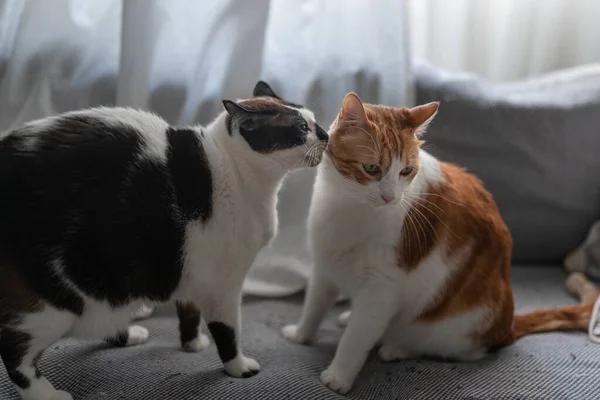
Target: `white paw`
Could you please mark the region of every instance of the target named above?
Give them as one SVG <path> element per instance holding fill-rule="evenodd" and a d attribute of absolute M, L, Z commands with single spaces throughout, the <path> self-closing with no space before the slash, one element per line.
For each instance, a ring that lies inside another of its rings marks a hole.
<path fill-rule="evenodd" d="M 136 319 L 144 319 L 148 318 L 154 313 L 155 309 L 153 306 L 149 306 L 145 304 L 142 304 L 139 309 L 134 312 L 133 314 L 133 318 Z"/>
<path fill-rule="evenodd" d="M 353 382 L 345 377 L 337 371 L 336 371 L 329 367 L 321 373 L 321 380 L 324 385 L 330 389 L 336 392 L 341 394 L 345 394 L 349 392 L 353 384 Z"/>
<path fill-rule="evenodd" d="M 292 342 L 299 344 L 303 344 L 307 343 L 310 339 L 301 333 L 297 325 L 288 325 L 283 327 L 281 331 L 281 335 L 286 339 Z"/>
<path fill-rule="evenodd" d="M 47 399 L 50 400 L 73 400 L 73 397 L 67 392 L 61 390 L 57 390 Z"/>
<path fill-rule="evenodd" d="M 198 337 L 194 339 L 183 344 L 183 350 L 187 352 L 198 352 L 203 350 L 210 345 L 210 341 L 207 335 L 200 333 Z"/>
<path fill-rule="evenodd" d="M 379 349 L 378 354 L 381 360 L 385 362 L 390 362 L 394 361 L 405 360 L 411 358 L 411 354 L 405 350 L 400 347 L 388 345 L 384 345 Z"/>
<path fill-rule="evenodd" d="M 147 329 L 141 326 L 136 325 L 132 325 L 128 327 L 128 337 L 127 346 L 132 346 L 142 344 L 146 342 L 149 338 L 149 333 Z"/>
<path fill-rule="evenodd" d="M 351 312 L 352 311 L 348 310 L 339 315 L 337 321 L 339 326 L 347 326 L 350 318 Z"/>
<path fill-rule="evenodd" d="M 224 367 L 227 373 L 231 376 L 238 378 L 248 378 L 253 376 L 257 374 L 260 370 L 260 366 L 256 360 L 246 357 L 242 355 L 238 355 L 235 359 L 226 363 Z"/>

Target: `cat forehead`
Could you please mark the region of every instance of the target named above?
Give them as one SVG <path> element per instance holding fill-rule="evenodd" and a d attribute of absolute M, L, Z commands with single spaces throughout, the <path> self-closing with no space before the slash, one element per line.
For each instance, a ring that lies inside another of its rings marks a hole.
<path fill-rule="evenodd" d="M 276 98 L 270 97 L 263 97 L 259 96 L 251 99 L 246 99 L 238 100 L 238 102 L 247 108 L 253 111 L 258 111 L 280 113 L 298 112 L 304 116 L 309 114 L 312 115 L 312 112 L 299 105 Z"/>

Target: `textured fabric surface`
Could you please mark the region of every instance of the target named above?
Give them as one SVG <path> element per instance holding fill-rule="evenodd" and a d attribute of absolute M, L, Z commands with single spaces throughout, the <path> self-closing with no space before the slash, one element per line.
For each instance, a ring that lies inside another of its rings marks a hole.
<path fill-rule="evenodd" d="M 418 103 L 438 100 L 442 102 L 438 114 L 427 131 L 425 148 L 440 159 L 463 165 L 480 177 L 494 196 L 514 239 L 514 260 L 524 262 L 558 262 L 583 241 L 592 222 L 600 216 L 600 148 L 600 65 L 572 69 L 522 82 L 507 84 L 493 84 L 471 75 L 448 73 L 421 63 L 416 69 Z"/>
<path fill-rule="evenodd" d="M 319 374 L 330 362 L 342 330 L 332 322 L 343 306 L 333 311 L 319 333 L 317 342 L 312 346 L 295 345 L 283 340 L 277 331 L 285 324 L 297 320 L 301 309 L 301 298 L 285 300 L 247 300 L 244 309 L 244 344 L 247 353 L 261 362 L 262 370 L 257 376 L 244 380 L 230 378 L 223 373 L 213 344 L 201 354 L 190 354 L 179 351 L 176 323 L 171 309 L 162 310 L 152 319 L 140 322 L 152 332 L 148 344 L 124 349 L 112 348 L 105 344 L 76 341 L 68 338 L 52 346 L 42 357 L 40 369 L 56 386 L 69 391 L 78 399 L 92 400 L 123 399 L 140 400 L 211 399 L 331 399 L 344 398 L 329 391 L 319 382 Z M 591 344 L 584 333 L 552 333 L 527 337 L 479 362 L 467 364 L 420 360 L 383 364 L 374 355 L 360 375 L 349 399 L 591 399 L 600 398 L 600 345 Z M 555 267 L 523 267 L 513 269 L 513 281 L 518 310 L 523 311 L 534 307 L 559 305 L 575 302 L 564 289 L 565 272 Z M 0 400 L 17 400 L 3 367 L 0 371 Z"/>

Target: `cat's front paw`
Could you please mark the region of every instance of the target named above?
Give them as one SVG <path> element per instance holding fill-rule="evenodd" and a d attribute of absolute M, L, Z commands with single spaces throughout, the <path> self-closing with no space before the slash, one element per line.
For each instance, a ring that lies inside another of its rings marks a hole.
<path fill-rule="evenodd" d="M 282 328 L 281 333 L 284 338 L 292 342 L 299 344 L 306 344 L 311 339 L 303 334 L 299 329 L 298 325 L 287 325 Z"/>
<path fill-rule="evenodd" d="M 402 348 L 398 346 L 384 345 L 379 349 L 378 354 L 381 360 L 385 362 L 392 362 L 396 361 L 405 360 L 411 358 L 411 354 Z"/>
<path fill-rule="evenodd" d="M 260 370 L 260 366 L 257 361 L 251 358 L 246 357 L 242 355 L 238 355 L 234 360 L 227 362 L 224 366 L 226 371 L 230 376 L 238 378 L 248 378 L 253 376 L 257 374 Z"/>
<path fill-rule="evenodd" d="M 142 319 L 146 319 L 150 317 L 151 317 L 155 310 L 156 309 L 152 306 L 146 305 L 147 304 L 142 304 L 135 312 L 134 310 L 133 316 L 134 320 Z"/>
<path fill-rule="evenodd" d="M 136 325 L 132 325 L 128 327 L 128 336 L 126 346 L 133 346 L 137 345 L 142 344 L 148 341 L 149 337 L 149 331 L 145 328 L 141 326 Z"/>
<path fill-rule="evenodd" d="M 67 392 L 61 390 L 57 390 L 49 396 L 47 400 L 73 400 L 73 397 Z"/>
<path fill-rule="evenodd" d="M 321 380 L 324 385 L 335 392 L 341 394 L 345 394 L 349 392 L 353 384 L 353 381 L 347 378 L 342 374 L 334 369 L 330 367 L 321 373 Z"/>
<path fill-rule="evenodd" d="M 338 325 L 344 327 L 348 325 L 350 319 L 351 313 L 351 312 L 352 311 L 348 310 L 344 312 L 343 312 L 338 316 L 338 320 L 337 321 Z"/>
<path fill-rule="evenodd" d="M 210 345 L 210 340 L 207 335 L 201 333 L 195 338 L 187 342 L 182 345 L 183 350 L 187 352 L 199 352 L 205 349 Z"/>

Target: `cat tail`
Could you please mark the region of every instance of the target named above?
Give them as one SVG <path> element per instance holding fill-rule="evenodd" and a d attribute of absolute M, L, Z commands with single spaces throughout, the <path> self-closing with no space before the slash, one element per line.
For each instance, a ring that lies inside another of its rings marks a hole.
<path fill-rule="evenodd" d="M 595 303 L 600 294 L 600 289 L 586 278 L 583 274 L 577 272 L 571 274 L 567 280 L 566 285 L 568 289 L 580 299 L 580 304 L 549 309 L 539 309 L 514 316 L 513 325 L 514 338 L 516 339 L 532 333 L 563 330 L 578 330 L 587 331 L 593 311 Z"/>
<path fill-rule="evenodd" d="M 543 332 L 563 330 L 580 330 L 587 331 L 595 302 L 591 301 L 572 306 L 568 306 L 551 309 L 540 309 L 514 316 L 513 325 L 514 338 L 517 339 L 529 334 Z"/>

